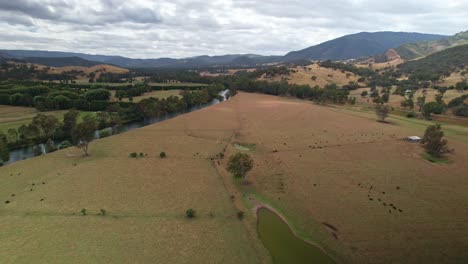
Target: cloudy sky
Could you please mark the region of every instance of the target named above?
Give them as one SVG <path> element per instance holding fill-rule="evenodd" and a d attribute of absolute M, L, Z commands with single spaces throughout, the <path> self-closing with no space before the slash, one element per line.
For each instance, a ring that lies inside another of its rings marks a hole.
<path fill-rule="evenodd" d="M 93 54 L 120 55 L 134 58 L 185 57 L 207 54 L 212 55 L 246 53 L 283 55 L 289 51 L 301 49 L 342 35 L 364 31 L 403 31 L 445 34 L 450 35 L 468 29 L 468 0 L 394 0 L 390 1 L 356 0 L 323 1 L 315 0 L 139 0 L 0 0 L 0 49 L 33 49 L 80 52 Z"/>

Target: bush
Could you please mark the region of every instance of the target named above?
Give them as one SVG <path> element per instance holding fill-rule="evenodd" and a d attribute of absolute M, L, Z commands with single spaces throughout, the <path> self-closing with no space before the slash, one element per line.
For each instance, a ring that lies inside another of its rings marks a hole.
<path fill-rule="evenodd" d="M 41 147 L 36 145 L 36 147 L 35 145 L 32 149 L 34 156 L 39 156 L 43 154 L 42 151 Z"/>
<path fill-rule="evenodd" d="M 87 101 L 83 99 L 78 99 L 73 102 L 73 107 L 79 110 L 83 110 L 85 111 L 89 110 L 90 106 L 90 103 Z"/>
<path fill-rule="evenodd" d="M 243 211 L 239 211 L 238 213 L 237 211 L 237 215 L 238 219 L 242 220 L 244 217 L 244 212 Z"/>
<path fill-rule="evenodd" d="M 458 116 L 467 117 L 468 117 L 468 105 L 464 104 L 459 106 L 458 106 L 452 109 L 453 113 L 454 114 Z"/>
<path fill-rule="evenodd" d="M 133 158 L 137 158 L 137 153 L 135 152 L 133 152 L 129 154 L 129 157 Z"/>
<path fill-rule="evenodd" d="M 1 158 L 0 160 L 0 166 L 1 168 L 4 164 L 4 162 Z"/>
<path fill-rule="evenodd" d="M 99 131 L 99 136 L 100 138 L 104 138 L 112 135 L 112 132 L 110 128 L 106 128 Z"/>
<path fill-rule="evenodd" d="M 51 139 L 48 139 L 45 146 L 47 154 L 48 153 L 49 153 L 53 152 L 57 150 L 57 148 L 54 143 Z"/>
<path fill-rule="evenodd" d="M 167 156 L 165 152 L 161 152 L 160 154 L 160 158 L 166 158 Z"/>
<path fill-rule="evenodd" d="M 411 118 L 413 118 L 417 116 L 415 112 L 413 111 L 411 112 L 406 114 L 406 117 Z"/>
<path fill-rule="evenodd" d="M 106 211 L 105 209 L 100 209 L 100 214 L 103 216 L 105 216 L 107 212 Z"/>
<path fill-rule="evenodd" d="M 87 101 L 103 100 L 105 101 L 109 100 L 109 99 L 111 95 L 110 91 L 109 91 L 105 89 L 94 89 L 96 90 L 91 90 L 85 93 L 84 96 Z"/>
<path fill-rule="evenodd" d="M 89 105 L 89 110 L 92 111 L 103 111 L 109 106 L 109 102 L 108 101 L 100 100 L 94 100 L 96 101 L 91 101 Z"/>
<path fill-rule="evenodd" d="M 194 218 L 196 215 L 196 211 L 192 209 L 188 209 L 187 211 L 186 209 L 186 217 L 189 218 Z"/>
<path fill-rule="evenodd" d="M 364 97 L 368 95 L 368 91 L 363 91 L 361 94 L 362 97 Z"/>
<path fill-rule="evenodd" d="M 67 140 L 63 141 L 62 141 L 58 147 L 60 149 L 64 149 L 72 146 L 71 142 Z"/>

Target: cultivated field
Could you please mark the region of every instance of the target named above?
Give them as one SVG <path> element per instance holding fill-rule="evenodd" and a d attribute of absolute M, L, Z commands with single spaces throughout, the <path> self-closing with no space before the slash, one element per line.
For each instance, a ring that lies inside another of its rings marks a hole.
<path fill-rule="evenodd" d="M 260 80 L 275 81 L 279 81 L 285 78 L 290 84 L 309 85 L 313 87 L 316 85 L 322 87 L 328 84 L 335 83 L 340 86 L 347 85 L 351 80 L 356 82 L 359 77 L 349 72 L 339 70 L 335 70 L 330 68 L 321 67 L 317 64 L 313 64 L 305 67 L 300 66 L 296 67 L 290 69 L 294 71 L 287 75 L 283 75 L 272 77 L 266 77 L 264 76 L 258 79 Z M 314 75 L 316 78 L 315 80 L 311 80 Z"/>
<path fill-rule="evenodd" d="M 449 133 L 450 147 L 456 148 L 449 164 L 434 164 L 422 159 L 420 146 L 400 140 L 404 136 L 422 134 L 427 122 L 422 125 L 397 118 L 389 118 L 390 124 L 377 123 L 372 114 L 351 111 L 346 109 L 317 106 L 310 102 L 263 95 L 240 93 L 231 100 L 157 124 L 93 142 L 90 148 L 91 158 L 76 157 L 79 151 L 68 149 L 0 168 L 0 196 L 6 202 L 0 204 L 0 259 L 5 263 L 29 262 L 84 263 L 94 262 L 133 263 L 251 263 L 271 262 L 257 237 L 254 213 L 248 209 L 265 202 L 281 212 L 298 234 L 324 248 L 340 262 L 351 263 L 463 263 L 467 261 L 468 211 L 468 168 L 465 163 L 468 158 L 468 135 L 463 127 L 451 126 L 457 133 Z M 241 186 L 224 170 L 227 159 L 217 159 L 224 150 L 226 156 L 243 150 L 253 156 L 256 165 L 250 176 L 251 185 Z M 197 218 L 190 220 L 184 218 L 184 211 L 192 207 L 199 213 Z M 143 152 L 149 155 L 135 160 L 127 156 L 129 152 Z M 235 215 L 238 210 L 247 212 L 245 220 L 239 221 Z M 167 152 L 168 159 L 158 158 L 161 151 Z M 101 209 L 108 211 L 106 216 L 97 215 Z M 89 215 L 79 215 L 84 207 Z"/>
<path fill-rule="evenodd" d="M 22 107 L 12 106 L 0 105 L 0 132 L 6 133 L 8 129 L 13 128 L 17 128 L 24 124 L 28 124 L 32 122 L 33 117 L 40 113 L 48 115 L 52 115 L 61 120 L 63 119 L 63 115 L 67 112 L 67 110 L 63 110 L 42 112 L 38 111 L 34 108 L 30 107 Z M 89 114 L 92 112 L 81 112 L 80 115 L 81 117 L 87 114 Z"/>
<path fill-rule="evenodd" d="M 135 97 L 133 97 L 133 102 L 138 102 L 144 99 L 150 98 L 152 97 L 162 99 L 172 96 L 175 96 L 180 97 L 180 94 L 181 90 L 161 90 L 159 91 L 154 91 L 146 93 L 143 95 Z M 114 101 L 118 101 L 118 98 L 115 97 L 115 91 L 111 91 L 112 95 L 112 100 Z M 121 100 L 127 102 L 129 101 L 128 97 Z"/>

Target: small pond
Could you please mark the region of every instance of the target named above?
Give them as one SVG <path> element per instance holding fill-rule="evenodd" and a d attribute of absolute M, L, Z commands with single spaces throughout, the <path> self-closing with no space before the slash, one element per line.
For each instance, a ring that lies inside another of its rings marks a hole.
<path fill-rule="evenodd" d="M 287 224 L 276 214 L 270 210 L 262 207 L 258 212 L 258 234 L 265 247 L 269 250 L 275 264 L 299 264 L 303 263 L 312 264 L 316 263 L 321 264 L 335 263 L 330 257 L 319 248 L 295 236 Z"/>

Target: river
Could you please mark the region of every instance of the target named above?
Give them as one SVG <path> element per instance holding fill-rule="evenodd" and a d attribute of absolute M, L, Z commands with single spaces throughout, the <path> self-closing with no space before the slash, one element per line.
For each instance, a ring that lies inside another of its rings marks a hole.
<path fill-rule="evenodd" d="M 206 104 L 192 107 L 183 111 L 164 115 L 164 116 L 156 118 L 147 119 L 139 121 L 135 121 L 120 125 L 116 130 L 117 131 L 112 131 L 112 128 L 110 128 L 113 134 L 118 134 L 149 125 L 173 118 L 183 114 L 187 113 L 220 103 L 221 101 L 215 98 L 210 102 Z M 34 146 L 28 146 L 26 147 L 19 148 L 10 151 L 10 160 L 7 162 L 4 164 L 8 164 L 27 159 L 35 157 L 33 150 Z M 229 94 L 229 90 L 225 90 L 219 93 L 225 100 Z M 44 154 L 46 153 L 44 144 L 42 143 L 38 145 Z M 99 139 L 99 131 L 95 131 L 95 137 Z M 59 141 L 55 141 L 56 145 L 60 143 Z"/>

